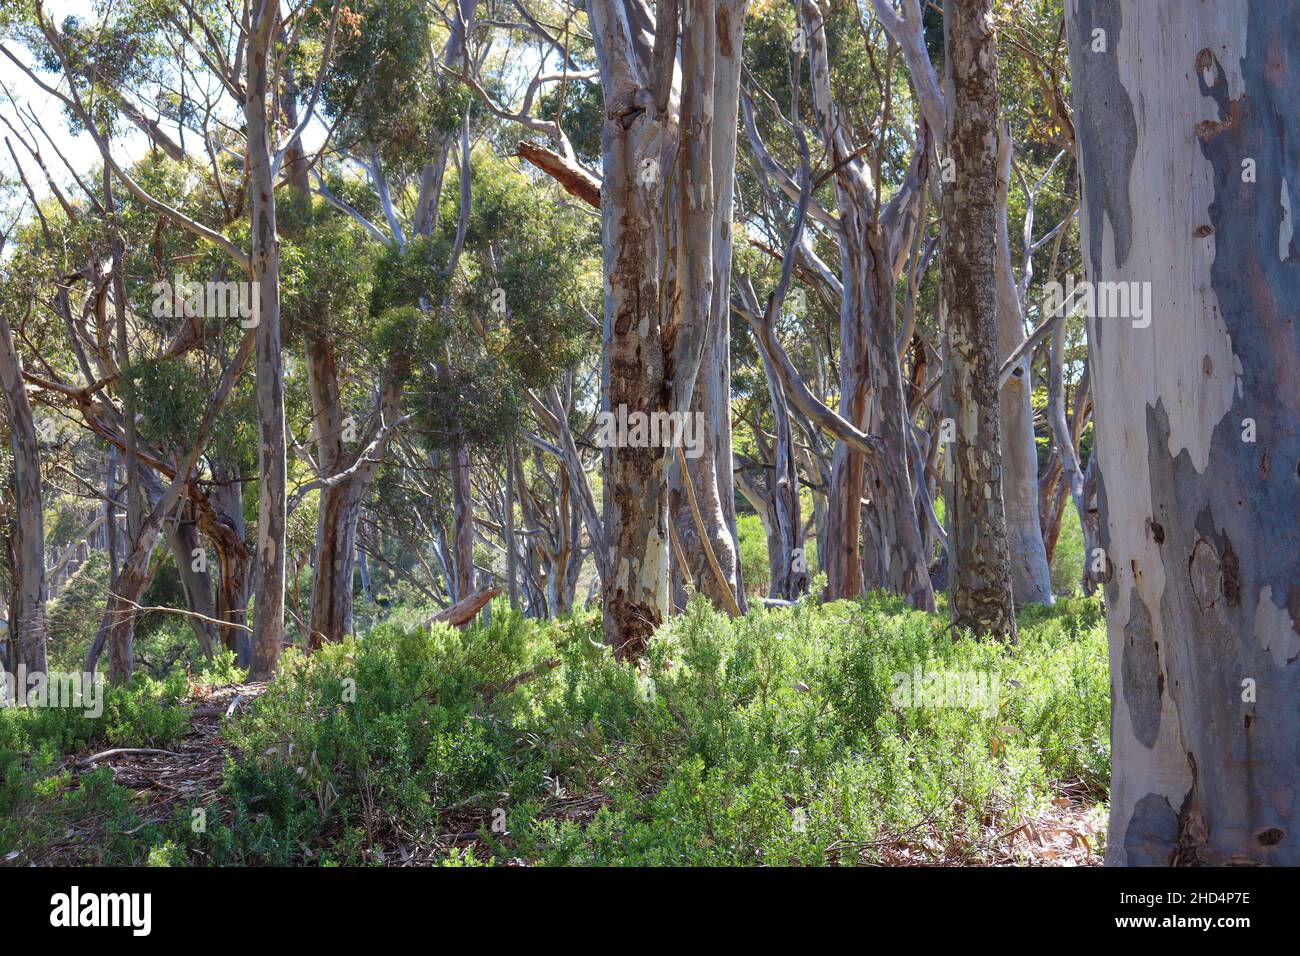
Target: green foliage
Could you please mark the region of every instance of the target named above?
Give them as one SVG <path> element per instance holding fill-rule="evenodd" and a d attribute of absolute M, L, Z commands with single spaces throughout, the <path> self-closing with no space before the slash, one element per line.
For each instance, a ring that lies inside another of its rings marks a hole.
<path fill-rule="evenodd" d="M 1053 555 L 1051 574 L 1053 593 L 1060 595 L 1077 594 L 1080 590 L 1085 559 L 1083 536 L 1078 514 L 1071 501 L 1067 500 L 1062 518 L 1061 529 Z"/>
<path fill-rule="evenodd" d="M 208 402 L 207 391 L 198 375 L 183 362 L 171 360 L 146 360 L 127 367 L 126 374 L 129 388 L 135 389 L 140 401 L 150 412 L 140 423 L 139 430 L 145 440 L 165 448 L 186 446 L 187 436 L 203 418 Z"/>
<path fill-rule="evenodd" d="M 616 663 L 599 641 L 599 620 L 589 613 L 548 626 L 524 619 L 496 601 L 485 624 L 429 632 L 389 623 L 308 657 L 290 656 L 283 677 L 227 730 L 232 750 L 223 807 L 205 834 L 179 837 L 217 863 L 378 862 L 386 840 L 421 839 L 447 828 L 478 829 L 493 858 L 552 864 L 714 865 L 859 863 L 875 861 L 877 841 L 929 827 L 946 841 L 941 853 L 975 859 L 988 826 L 1034 808 L 1053 794 L 1052 782 L 1076 779 L 1102 796 L 1108 776 L 1108 690 L 1104 626 L 1097 602 L 1075 599 L 1024 615 L 1020 648 L 950 637 L 940 616 L 908 611 L 892 596 L 820 606 L 813 602 L 730 621 L 698 601 L 657 635 L 642 667 Z M 918 674 L 985 674 L 994 694 L 976 707 L 898 697 L 900 677 Z M 601 807 L 579 818 L 562 811 L 567 799 Z M 447 865 L 469 865 L 473 858 L 447 849 Z M 491 827 L 497 809 L 506 833 Z"/>
<path fill-rule="evenodd" d="M 105 604 L 105 595 L 108 589 L 109 561 L 107 554 L 97 550 L 91 552 L 86 561 L 81 564 L 46 608 L 47 652 L 51 669 L 80 670 L 91 642 L 98 630 Z"/>
<path fill-rule="evenodd" d="M 765 593 L 771 578 L 768 556 L 766 533 L 760 517 L 756 514 L 738 515 L 737 522 L 737 532 L 743 580 L 748 590 Z"/>
<path fill-rule="evenodd" d="M 370 309 L 371 316 L 379 316 L 391 309 L 401 307 L 433 308 L 440 304 L 446 294 L 450 281 L 446 268 L 451 249 L 450 241 L 444 237 L 415 236 L 405 247 L 388 246 L 376 266 L 376 276 L 371 296 Z"/>
<path fill-rule="evenodd" d="M 188 732 L 190 708 L 181 701 L 187 690 L 186 675 L 178 670 L 162 682 L 138 675 L 128 686 L 101 686 L 102 713 L 95 714 L 94 695 L 82 699 L 90 709 L 63 707 L 0 708 L 0 860 L 17 851 L 32 863 L 58 851 L 61 860 L 96 865 L 139 863 L 141 847 L 146 848 L 157 829 L 141 819 L 129 789 L 116 785 L 108 768 L 93 769 L 75 778 L 63 754 L 105 747 L 168 747 Z M 67 841 L 75 831 L 92 823 L 96 839 Z"/>
<path fill-rule="evenodd" d="M 426 154 L 431 129 L 445 132 L 455 128 L 468 105 L 470 93 L 458 81 L 441 78 L 429 58 L 434 42 L 429 6 L 419 0 L 371 0 L 354 8 L 345 8 L 337 29 L 331 67 L 323 84 L 324 112 L 331 117 L 346 117 L 340 137 L 347 143 L 368 144 L 378 150 L 385 165 L 406 174 L 418 169 Z M 314 9 L 312 23 L 318 40 L 323 43 L 329 14 L 329 7 Z M 311 88 L 304 84 L 304 98 Z"/>
<path fill-rule="evenodd" d="M 767 547 L 766 531 L 758 514 L 741 514 L 736 521 L 743 580 L 747 591 L 766 595 L 770 586 L 771 575 Z M 817 567 L 818 554 L 816 540 L 811 536 L 804 541 L 804 556 L 807 566 L 813 569 Z"/>
<path fill-rule="evenodd" d="M 324 207 L 319 207 L 300 224 L 303 230 L 291 232 L 297 237 L 293 242 L 282 239 L 281 307 L 285 338 L 330 337 L 340 348 L 364 338 L 358 334 L 363 328 L 368 312 L 375 255 L 373 241 L 348 221 Z M 344 352 L 341 360 L 365 363 L 364 352 Z"/>

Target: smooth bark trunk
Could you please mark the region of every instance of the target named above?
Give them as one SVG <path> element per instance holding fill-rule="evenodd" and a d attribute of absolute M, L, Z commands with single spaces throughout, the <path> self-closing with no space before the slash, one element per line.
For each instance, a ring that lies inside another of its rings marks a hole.
<path fill-rule="evenodd" d="M 1290 5 L 1261 0 L 1207 0 L 1197 4 L 1070 1 L 1066 6 L 1083 197 L 1082 238 L 1089 281 L 1145 283 L 1147 308 L 1087 321 L 1096 431 L 1096 462 L 1112 677 L 1112 779 L 1106 862 L 1119 865 L 1226 864 L 1300 866 L 1300 708 L 1300 523 L 1297 519 L 1297 463 L 1300 459 L 1300 399 L 1294 376 L 1300 360 L 1295 308 L 1300 299 L 1300 248 L 1293 219 L 1300 197 L 1300 39 Z"/>
<path fill-rule="evenodd" d="M 1052 605 L 1051 575 L 1038 510 L 1038 465 L 1032 401 L 1031 351 L 1019 361 L 998 396 L 1002 448 L 1003 474 L 1002 483 L 1013 596 L 1016 605 L 1035 604 Z M 1007 215 L 1012 145 L 1008 131 L 1000 133 L 998 158 L 996 307 L 999 366 L 1026 338 L 1020 299 L 1012 271 Z"/>

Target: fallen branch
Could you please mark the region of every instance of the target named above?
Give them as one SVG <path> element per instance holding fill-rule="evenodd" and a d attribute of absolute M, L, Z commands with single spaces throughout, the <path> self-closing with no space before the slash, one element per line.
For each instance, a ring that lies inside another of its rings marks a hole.
<path fill-rule="evenodd" d="M 685 457 L 680 444 L 676 448 L 676 455 L 682 484 L 687 492 L 688 501 L 696 530 L 700 537 L 708 564 L 711 570 L 720 593 L 725 596 L 727 612 L 732 618 L 742 616 L 737 600 L 721 568 L 704 525 Z"/>
<path fill-rule="evenodd" d="M 77 765 L 81 767 L 88 766 L 101 759 L 121 755 L 131 754 L 168 756 L 177 757 L 182 755 L 170 751 L 148 748 L 114 748 L 80 760 Z"/>
<path fill-rule="evenodd" d="M 198 619 L 217 626 L 235 628 L 253 634 L 252 628 L 235 622 L 216 619 L 197 612 L 176 608 L 157 606 L 143 606 L 120 595 L 114 594 L 111 596 L 118 601 L 129 606 L 129 610 L 124 611 L 118 610 L 109 612 L 123 615 L 133 612 L 150 612 L 163 613 Z"/>
<path fill-rule="evenodd" d="M 483 692 L 484 701 L 492 701 L 496 696 L 509 694 L 525 683 L 560 666 L 562 662 L 559 658 L 549 658 L 538 665 L 510 679 L 498 688 L 489 688 Z"/>
<path fill-rule="evenodd" d="M 435 623 L 447 623 L 456 627 L 462 627 L 469 623 L 492 599 L 502 593 L 502 587 L 486 588 L 477 591 L 448 608 L 435 614 L 428 622 L 429 628 Z"/>
<path fill-rule="evenodd" d="M 556 152 L 533 142 L 521 141 L 517 146 L 516 155 L 536 167 L 554 180 L 570 194 L 582 200 L 595 209 L 601 209 L 601 182 L 578 164 Z"/>

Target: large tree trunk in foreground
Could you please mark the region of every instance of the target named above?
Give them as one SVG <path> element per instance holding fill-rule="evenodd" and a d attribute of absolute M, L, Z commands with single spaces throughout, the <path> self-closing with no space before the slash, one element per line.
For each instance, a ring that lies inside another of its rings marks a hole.
<path fill-rule="evenodd" d="M 12 670 L 23 664 L 29 673 L 46 671 L 45 581 L 43 516 L 39 454 L 36 428 L 22 378 L 22 372 L 7 317 L 0 311 L 0 385 L 9 422 L 14 463 L 17 514 L 14 519 L 13 564 L 14 577 L 10 605 L 9 635 L 11 650 L 9 664 Z"/>
<path fill-rule="evenodd" d="M 287 474 L 283 371 L 280 330 L 279 251 L 267 105 L 270 81 L 268 59 L 279 8 L 270 0 L 253 0 L 251 37 L 246 54 L 248 65 L 244 113 L 247 128 L 249 191 L 251 198 L 251 279 L 258 284 L 256 297 L 260 309 L 256 334 L 256 392 L 259 428 L 259 509 L 256 557 L 258 564 L 250 677 L 256 681 L 273 677 L 280 656 L 284 622 L 285 578 L 286 482 Z"/>
<path fill-rule="evenodd" d="M 1228 864 L 1300 865 L 1300 634 L 1300 491 L 1300 396 L 1293 377 L 1300 364 L 1300 248 L 1292 220 L 1300 200 L 1300 47 L 1292 5 L 1264 0 L 1205 0 L 1199 3 L 1072 2 L 1067 10 L 1083 197 L 1083 241 L 1090 281 L 1150 283 L 1146 309 L 1088 320 L 1102 537 L 1109 571 L 1106 589 L 1112 679 L 1112 785 L 1106 861 L 1120 865 Z"/>
<path fill-rule="evenodd" d="M 1003 473 L 999 426 L 995 246 L 987 240 L 995 233 L 997 162 L 997 72 L 992 0 L 946 1 L 944 18 L 947 82 L 947 143 L 957 176 L 943 188 L 943 286 L 948 309 L 946 329 L 949 367 L 945 380 L 948 408 L 956 423 L 953 447 L 953 492 L 948 503 L 952 568 L 952 615 L 955 626 L 1015 641 L 1016 631 L 1002 487 Z"/>

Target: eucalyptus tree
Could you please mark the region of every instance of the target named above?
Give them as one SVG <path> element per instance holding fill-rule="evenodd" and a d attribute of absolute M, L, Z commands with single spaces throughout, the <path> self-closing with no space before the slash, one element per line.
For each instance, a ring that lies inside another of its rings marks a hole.
<path fill-rule="evenodd" d="M 1016 641 L 1016 625 L 1003 494 L 1001 431 L 998 397 L 997 245 L 987 242 L 997 225 L 999 123 L 998 118 L 997 57 L 992 0 L 944 1 L 945 62 L 947 75 L 945 157 L 954 175 L 943 186 L 943 267 L 946 316 L 945 405 L 954 422 L 950 460 L 952 492 L 948 499 L 949 541 L 953 575 L 951 601 L 954 625 Z"/>
<path fill-rule="evenodd" d="M 273 0 L 253 0 L 241 17 L 214 7 L 187 6 L 184 16 L 166 8 L 144 6 L 111 15 L 100 28 L 112 32 L 127 24 L 131 39 L 178 33 L 182 42 L 169 76 L 191 77 L 200 68 L 204 78 L 196 87 L 217 86 L 242 113 L 244 132 L 243 162 L 247 176 L 236 205 L 251 217 L 245 247 L 235 244 L 225 233 L 148 194 L 113 157 L 111 121 L 115 110 L 124 108 L 117 87 L 101 95 L 101 73 L 85 69 L 82 38 L 54 25 L 38 0 L 33 5 L 34 37 L 48 46 L 47 66 L 57 66 L 68 88 L 66 93 L 43 81 L 7 50 L 8 57 L 48 94 L 57 98 L 93 139 L 106 166 L 131 196 L 225 252 L 257 290 L 258 319 L 256 324 L 259 439 L 259 507 L 256 580 L 258 584 L 251 666 L 255 677 L 271 676 L 280 655 L 284 604 L 284 538 L 287 474 L 280 339 L 278 239 L 275 218 L 275 184 L 289 144 L 295 143 L 314 114 L 321 81 L 327 72 L 341 5 L 334 2 L 316 70 L 316 82 L 298 125 L 277 146 L 269 112 L 284 57 L 299 35 L 298 27 L 312 5 L 298 8 L 286 20 Z M 202 135 L 215 168 L 214 128 L 204 127 Z"/>
<path fill-rule="evenodd" d="M 1095 410 L 1097 489 L 1113 684 L 1112 763 L 1107 859 L 1112 864 L 1300 864 L 1296 782 L 1300 775 L 1300 667 L 1300 523 L 1297 518 L 1300 419 L 1294 377 L 1300 354 L 1295 314 L 1300 295 L 1300 251 L 1292 212 L 1300 206 L 1300 40 L 1289 5 L 1245 0 L 1158 5 L 1132 0 L 1069 3 L 1066 10 L 1082 190 L 1082 233 L 1088 282 L 1084 287 Z"/>
<path fill-rule="evenodd" d="M 697 380 L 711 337 L 714 341 L 708 389 L 725 386 L 725 326 L 716 318 L 726 300 L 719 267 L 729 262 L 730 232 L 719 212 L 734 165 L 734 125 L 715 129 L 714 103 L 726 117 L 737 86 L 742 3 L 720 0 L 682 10 L 667 2 L 652 11 L 639 0 L 592 0 L 586 8 L 597 55 L 603 97 L 601 206 L 606 287 L 601 410 L 650 420 L 668 414 L 718 415 L 727 398 L 710 399 L 708 408 L 693 409 Z M 606 447 L 604 456 L 605 494 L 604 534 L 609 547 L 604 584 L 605 637 L 620 656 L 637 656 L 668 612 L 671 449 L 663 447 Z M 729 439 L 716 426 L 706 443 L 713 449 L 714 465 L 685 471 L 684 482 L 700 478 L 692 518 L 707 569 L 695 577 L 735 610 L 739 604 L 734 551 L 719 556 L 728 535 L 718 474 L 730 495 Z M 716 462 L 724 440 L 727 445 L 724 469 Z M 701 489 L 707 505 L 698 508 Z"/>
<path fill-rule="evenodd" d="M 809 128 L 816 134 L 825 169 L 813 174 L 810 149 L 795 161 L 807 169 L 803 179 L 775 152 L 776 133 L 796 120 L 778 112 L 774 135 L 763 137 L 754 92 L 745 99 L 745 122 L 749 146 L 763 180 L 792 200 L 806 204 L 805 235 L 794 237 L 789 250 L 798 257 L 801 276 L 839 310 L 838 410 L 831 409 L 813 394 L 775 336 L 760 321 L 756 298 L 745 311 L 793 406 L 836 442 L 828 479 L 825 548 L 820 550 L 831 597 L 853 597 L 861 593 L 868 578 L 863 564 L 870 563 L 870 583 L 903 594 L 914 606 L 933 610 L 934 600 L 914 499 L 910 437 L 897 344 L 896 280 L 907 258 L 918 219 L 921 190 L 928 175 L 928 144 L 935 131 L 923 109 L 916 110 L 918 126 L 910 161 L 883 117 L 892 115 L 892 79 L 878 69 L 874 105 L 883 119 L 879 124 L 863 123 L 844 89 L 831 50 L 846 51 L 862 34 L 859 10 L 835 5 L 828 14 L 846 29 L 828 29 L 827 15 L 813 2 L 799 3 L 793 50 L 807 53 Z M 864 558 L 863 497 L 868 497 L 875 530 Z M 900 181 L 886 202 L 883 173 L 897 174 Z M 906 39 L 921 28 L 898 21 L 898 34 Z M 822 256 L 833 253 L 839 260 L 839 270 L 831 269 Z M 868 61 L 875 53 L 865 48 L 854 55 Z"/>
<path fill-rule="evenodd" d="M 0 305 L 0 380 L 13 454 L 13 482 L 16 513 L 13 517 L 12 559 L 8 616 L 9 667 L 16 672 L 21 665 L 30 673 L 44 672 L 46 668 L 45 617 L 45 546 L 40 453 L 36 424 L 22 375 L 22 364 L 15 346 L 9 313 L 18 300 L 5 294 Z M 8 238 L 7 232 L 0 240 L 0 255 Z M 6 284 L 0 275 L 0 290 Z"/>

